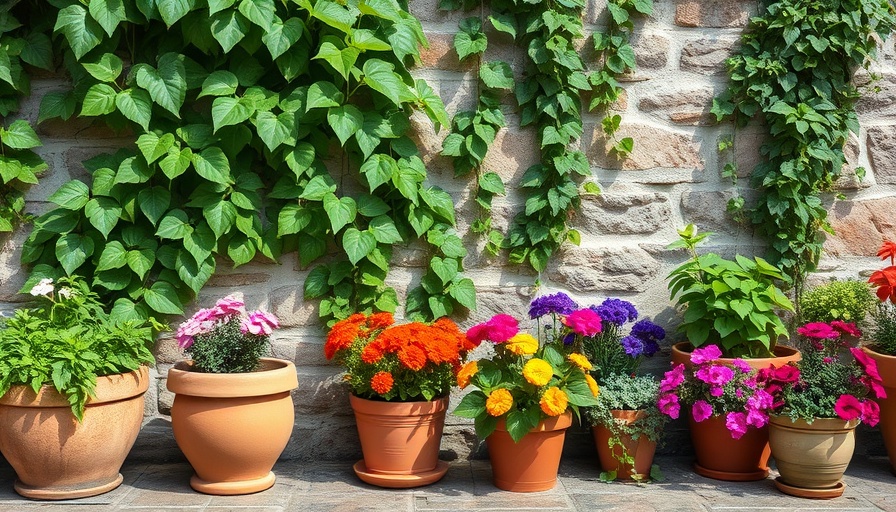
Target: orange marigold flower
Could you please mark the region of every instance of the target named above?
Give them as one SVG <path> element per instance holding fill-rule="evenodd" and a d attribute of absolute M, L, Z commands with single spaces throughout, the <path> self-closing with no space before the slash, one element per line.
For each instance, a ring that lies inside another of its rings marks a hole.
<path fill-rule="evenodd" d="M 571 362 L 581 369 L 586 371 L 592 369 L 593 367 L 592 363 L 583 354 L 575 353 L 571 353 L 568 357 Z"/>
<path fill-rule="evenodd" d="M 364 363 L 369 364 L 374 364 L 381 360 L 384 354 L 380 345 L 375 341 L 374 341 L 365 346 L 361 353 L 361 359 Z"/>
<path fill-rule="evenodd" d="M 338 351 L 349 348 L 359 336 L 360 332 L 360 327 L 365 318 L 363 314 L 354 314 L 347 318 L 334 324 L 329 333 L 324 347 L 325 357 L 328 359 L 332 359 Z"/>
<path fill-rule="evenodd" d="M 478 371 L 478 364 L 475 360 L 466 363 L 457 374 L 457 383 L 460 388 L 463 389 L 469 384 L 471 379 Z"/>
<path fill-rule="evenodd" d="M 540 401 L 540 408 L 547 416 L 558 416 L 566 411 L 568 403 L 568 397 L 565 392 L 557 387 L 551 387 L 544 393 Z"/>
<path fill-rule="evenodd" d="M 547 361 L 536 358 L 532 358 L 524 366 L 522 372 L 525 379 L 530 383 L 537 386 L 544 386 L 550 381 L 553 375 L 553 368 Z"/>
<path fill-rule="evenodd" d="M 378 312 L 369 316 L 367 320 L 367 325 L 370 330 L 374 330 L 383 329 L 390 326 L 395 322 L 392 313 L 384 312 Z"/>
<path fill-rule="evenodd" d="M 590 391 L 596 398 L 599 394 L 599 387 L 597 383 L 593 377 L 589 374 L 585 374 L 585 379 Z"/>
<path fill-rule="evenodd" d="M 487 398 L 485 407 L 488 414 L 495 417 L 501 416 L 509 411 L 513 405 L 513 398 L 511 394 L 507 389 L 499 388 L 490 393 Z"/>
<path fill-rule="evenodd" d="M 518 333 L 503 344 L 506 349 L 512 353 L 518 355 L 529 355 L 534 354 L 537 352 L 539 344 L 538 340 L 530 334 L 526 333 Z"/>
<path fill-rule="evenodd" d="M 410 345 L 399 351 L 398 356 L 399 362 L 410 370 L 417 371 L 421 370 L 427 363 L 426 353 L 420 348 L 414 345 Z"/>
<path fill-rule="evenodd" d="M 392 374 L 381 370 L 372 377 L 370 383 L 371 389 L 381 395 L 388 393 L 392 389 L 394 382 Z"/>

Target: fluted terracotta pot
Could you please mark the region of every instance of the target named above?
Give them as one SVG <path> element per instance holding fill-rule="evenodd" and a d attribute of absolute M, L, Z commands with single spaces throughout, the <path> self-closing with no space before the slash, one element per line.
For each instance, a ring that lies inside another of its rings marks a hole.
<path fill-rule="evenodd" d="M 634 459 L 634 464 L 625 464 L 619 461 L 623 453 L 622 447 L 616 445 L 611 449 L 608 442 L 613 435 L 609 429 L 601 425 L 596 425 L 591 428 L 601 466 L 604 471 L 616 471 L 617 478 L 621 480 L 632 480 L 635 475 L 640 481 L 649 478 L 656 448 L 656 442 L 651 440 L 645 435 L 640 435 L 636 441 L 631 436 L 623 434 L 619 439 L 625 448 L 626 453 Z M 621 420 L 628 424 L 633 423 L 645 417 L 647 412 L 639 410 L 612 410 L 611 414 L 614 419 Z"/>
<path fill-rule="evenodd" d="M 765 479 L 768 475 L 768 462 L 771 452 L 768 442 L 768 427 L 756 428 L 751 426 L 742 438 L 736 440 L 730 437 L 730 431 L 725 427 L 726 417 L 722 415 L 697 423 L 688 411 L 692 439 L 697 459 L 694 465 L 694 471 L 705 477 L 728 481 L 752 481 Z M 743 359 L 750 367 L 757 370 L 770 367 L 776 368 L 801 359 L 801 355 L 796 348 L 777 344 L 773 351 L 776 357 L 770 358 L 753 358 Z M 672 362 L 690 366 L 690 356 L 694 348 L 689 342 L 681 342 L 672 346 Z M 718 358 L 718 362 L 724 364 L 732 364 L 733 358 Z"/>
<path fill-rule="evenodd" d="M 271 470 L 290 439 L 294 423 L 294 408 L 290 392 L 298 386 L 295 365 L 290 361 L 262 357 L 259 370 L 253 372 L 216 374 L 192 371 L 192 361 L 179 362 L 168 371 L 167 388 L 176 394 L 171 411 L 172 426 L 175 440 L 195 471 L 190 483 L 193 489 L 207 494 L 224 495 L 247 494 L 265 490 L 275 483 L 275 475 Z"/>
<path fill-rule="evenodd" d="M 444 397 L 431 401 L 405 402 L 393 402 L 369 400 L 350 395 L 350 403 L 353 408 L 364 459 L 355 464 L 355 473 L 365 482 L 387 488 L 409 488 L 430 484 L 442 478 L 448 469 L 447 463 L 439 461 L 438 456 L 448 402 L 448 398 Z"/>
<path fill-rule="evenodd" d="M 815 418 L 811 424 L 801 419 L 794 422 L 788 417 L 772 415 L 770 419 L 769 440 L 780 476 L 775 485 L 783 492 L 800 497 L 815 498 L 832 498 L 841 496 L 846 486 L 841 482 L 853 454 L 855 445 L 855 430 L 860 420 L 847 421 L 837 418 Z"/>
<path fill-rule="evenodd" d="M 117 488 L 122 482 L 121 467 L 139 432 L 144 413 L 144 394 L 148 387 L 149 379 L 147 366 L 129 373 L 98 377 L 94 396 L 88 399 L 82 422 L 78 422 L 72 414 L 70 403 L 51 386 L 45 385 L 35 394 L 30 386 L 14 386 L 0 398 L 0 451 L 17 473 L 17 479 L 14 485 L 15 491 L 28 498 L 54 500 L 79 498 L 97 495 Z"/>
<path fill-rule="evenodd" d="M 499 423 L 495 431 L 486 438 L 493 472 L 493 484 L 500 489 L 516 492 L 532 492 L 548 490 L 555 487 L 566 431 L 572 424 L 572 414 L 568 412 L 562 415 L 544 420 L 526 434 L 518 443 L 514 442 L 507 430 L 503 418 Z"/>
<path fill-rule="evenodd" d="M 876 400 L 880 407 L 880 420 L 878 426 L 881 432 L 893 471 L 896 472 L 896 357 L 877 352 L 873 346 L 861 348 L 865 353 L 875 360 L 879 372 L 882 378 L 887 397 Z"/>

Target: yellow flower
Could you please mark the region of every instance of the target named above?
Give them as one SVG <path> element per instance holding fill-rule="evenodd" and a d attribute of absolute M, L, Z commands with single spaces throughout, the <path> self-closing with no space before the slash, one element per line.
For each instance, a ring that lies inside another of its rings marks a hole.
<path fill-rule="evenodd" d="M 478 371 L 478 366 L 477 361 L 474 360 L 466 363 L 460 370 L 457 375 L 457 383 L 460 388 L 463 389 L 468 385 L 471 379 Z"/>
<path fill-rule="evenodd" d="M 548 416 L 558 416 L 566 411 L 568 403 L 568 397 L 565 392 L 557 387 L 550 387 L 542 396 L 540 403 L 541 410 Z"/>
<path fill-rule="evenodd" d="M 598 396 L 600 391 L 597 383 L 593 377 L 589 374 L 585 374 L 585 379 L 588 386 L 594 397 Z"/>
<path fill-rule="evenodd" d="M 570 361 L 581 369 L 586 371 L 592 369 L 593 367 L 592 363 L 588 360 L 586 356 L 578 353 L 573 353 L 568 356 Z"/>
<path fill-rule="evenodd" d="M 513 404 L 513 398 L 511 394 L 507 389 L 499 388 L 490 393 L 486 401 L 486 409 L 488 414 L 495 417 L 501 416 L 509 411 Z"/>
<path fill-rule="evenodd" d="M 536 358 L 532 358 L 523 367 L 522 373 L 526 380 L 533 385 L 540 386 L 546 385 L 551 379 L 553 375 L 553 368 L 547 361 Z"/>
<path fill-rule="evenodd" d="M 526 333 L 520 333 L 510 338 L 507 342 L 503 343 L 507 350 L 517 355 L 530 355 L 535 353 L 538 349 L 539 344 L 537 339 L 530 334 Z"/>

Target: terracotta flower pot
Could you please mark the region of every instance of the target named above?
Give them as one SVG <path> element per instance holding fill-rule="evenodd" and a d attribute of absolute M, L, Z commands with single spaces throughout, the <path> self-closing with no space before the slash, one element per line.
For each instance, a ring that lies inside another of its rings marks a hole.
<path fill-rule="evenodd" d="M 891 465 L 896 473 L 896 357 L 883 354 L 868 347 L 863 347 L 863 351 L 875 360 L 879 372 L 882 378 L 887 397 L 883 399 L 876 400 L 880 407 L 880 417 L 879 428 L 882 434 Z"/>
<path fill-rule="evenodd" d="M 845 487 L 841 479 L 853 455 L 855 444 L 855 429 L 860 420 L 845 421 L 838 418 L 817 418 L 810 424 L 803 420 L 792 422 L 789 417 L 779 416 L 771 416 L 769 438 L 772 451 L 780 476 L 775 485 L 783 492 L 800 497 L 817 498 L 832 498 L 842 495 Z"/>
<path fill-rule="evenodd" d="M 725 426 L 726 418 L 722 415 L 699 422 L 695 422 L 688 411 L 689 420 L 691 427 L 691 437 L 697 457 L 695 464 L 695 472 L 705 477 L 729 481 L 751 481 L 765 479 L 768 475 L 768 461 L 771 453 L 768 443 L 768 427 L 759 428 L 751 427 L 741 439 L 734 440 Z M 750 367 L 757 370 L 770 367 L 778 367 L 801 360 L 801 355 L 796 348 L 776 344 L 774 351 L 776 357 L 743 359 Z M 690 356 L 694 348 L 689 342 L 681 342 L 672 346 L 672 362 L 690 366 Z M 731 364 L 733 358 L 718 358 L 719 363 Z"/>
<path fill-rule="evenodd" d="M 516 492 L 532 492 L 548 490 L 555 486 L 566 430 L 572 423 L 572 414 L 568 412 L 562 415 L 544 420 L 526 434 L 519 442 L 515 443 L 506 429 L 504 419 L 500 421 L 495 431 L 486 438 L 493 472 L 493 482 L 496 487 L 504 490 Z"/>
<path fill-rule="evenodd" d="M 629 435 L 621 435 L 620 440 L 629 456 L 633 457 L 634 464 L 623 464 L 617 459 L 622 457 L 622 447 L 617 445 L 610 449 L 609 442 L 612 435 L 609 429 L 601 425 L 592 426 L 592 432 L 601 467 L 605 471 L 615 471 L 619 480 L 633 480 L 632 468 L 640 480 L 649 478 L 656 448 L 656 442 L 650 441 L 646 435 L 640 435 L 636 441 Z M 615 418 L 629 424 L 645 417 L 647 412 L 638 410 L 612 410 L 611 415 Z"/>
<path fill-rule="evenodd" d="M 172 426 L 176 442 L 193 467 L 195 473 L 190 482 L 191 488 L 203 493 L 221 495 L 247 494 L 264 490 L 274 485 L 275 477 L 271 469 L 289 441 L 294 423 L 294 408 L 290 392 L 298 386 L 295 365 L 290 361 L 262 357 L 260 370 L 248 373 L 216 374 L 191 371 L 192 361 L 179 362 L 168 372 L 167 388 L 176 394 L 171 410 Z"/>
<path fill-rule="evenodd" d="M 0 398 L 0 450 L 16 472 L 15 491 L 26 497 L 36 499 L 72 499 L 97 495 L 114 489 L 122 483 L 122 476 L 119 471 L 139 432 L 144 413 L 144 395 L 149 383 L 148 368 L 144 367 L 129 373 L 98 377 L 94 397 L 88 399 L 82 423 L 76 422 L 67 399 L 50 386 L 43 386 L 36 395 L 30 386 L 14 386 Z"/>
<path fill-rule="evenodd" d="M 447 396 L 433 401 L 405 402 L 392 402 L 369 400 L 350 395 L 350 403 L 354 411 L 364 459 L 355 464 L 355 473 L 365 482 L 383 487 L 396 488 L 408 488 L 430 484 L 442 478 L 447 471 L 448 464 L 438 460 L 439 450 L 448 402 Z"/>

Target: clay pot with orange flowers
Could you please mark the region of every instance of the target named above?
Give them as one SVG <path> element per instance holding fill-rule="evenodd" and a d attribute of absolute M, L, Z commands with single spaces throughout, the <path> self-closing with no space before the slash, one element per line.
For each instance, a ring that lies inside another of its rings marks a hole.
<path fill-rule="evenodd" d="M 455 381 L 455 372 L 461 362 L 461 354 L 472 348 L 455 323 L 446 318 L 427 324 L 417 322 L 395 325 L 391 313 L 375 313 L 370 315 L 355 314 L 333 325 L 324 346 L 325 356 L 344 366 L 346 371 L 345 380 L 350 390 L 350 404 L 355 414 L 363 459 L 354 464 L 354 471 L 361 480 L 374 485 L 391 488 L 408 488 L 426 485 L 442 479 L 448 469 L 448 464 L 438 458 L 449 393 Z"/>
<path fill-rule="evenodd" d="M 490 358 L 467 362 L 458 373 L 459 387 L 475 386 L 461 401 L 453 413 L 459 416 L 473 418 L 477 435 L 486 440 L 492 465 L 494 485 L 501 489 L 518 492 L 530 492 L 547 490 L 555 486 L 566 429 L 572 424 L 572 412 L 579 413 L 579 408 L 597 405 L 598 385 L 587 372 L 592 366 L 585 356 L 572 350 L 581 344 L 581 337 L 594 335 L 601 330 L 600 317 L 590 309 L 578 309 L 570 298 L 561 293 L 536 299 L 533 303 L 533 318 L 548 317 L 557 329 L 538 329 L 545 334 L 542 341 L 528 333 L 520 332 L 517 320 L 510 316 L 502 314 L 472 328 L 466 333 L 470 344 L 475 345 L 487 340 L 494 344 L 494 355 Z"/>

